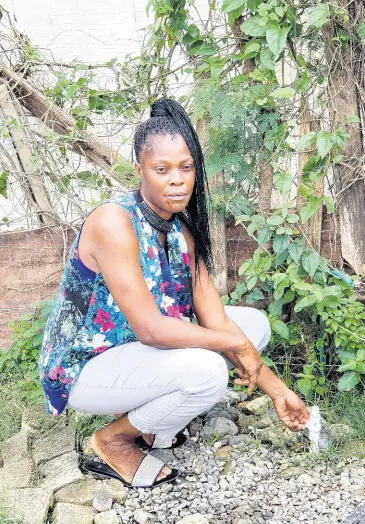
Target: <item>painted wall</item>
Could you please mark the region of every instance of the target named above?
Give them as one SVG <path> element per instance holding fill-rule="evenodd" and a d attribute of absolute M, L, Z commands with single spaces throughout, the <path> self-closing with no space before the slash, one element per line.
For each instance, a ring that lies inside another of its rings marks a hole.
<path fill-rule="evenodd" d="M 142 46 L 145 26 L 152 22 L 152 18 L 148 19 L 146 12 L 147 0 L 108 0 L 104 2 L 97 0 L 3 0 L 2 4 L 16 19 L 18 29 L 28 36 L 33 45 L 40 47 L 43 58 L 63 62 L 79 62 L 103 64 L 115 57 L 122 62 L 128 53 L 138 53 Z M 0 195 L 0 220 L 4 217 L 12 218 L 26 216 L 27 210 L 21 208 L 23 199 L 21 190 L 16 183 L 12 185 L 11 197 L 8 201 Z M 102 69 L 97 80 L 98 87 L 114 88 L 113 81 L 107 69 Z M 21 227 L 27 228 L 37 225 L 23 219 L 10 227 L 0 225 L 0 232 Z M 202 18 L 208 11 L 208 0 L 196 0 L 196 5 Z M 177 82 L 173 87 L 173 93 L 179 95 L 185 93 L 188 86 L 185 82 Z M 102 125 L 93 130 L 104 137 L 109 134 Z M 119 147 L 121 142 L 120 136 L 116 136 L 113 140 L 114 147 Z M 131 149 L 121 146 L 121 153 L 128 157 Z M 177 56 L 171 65 L 175 68 L 181 59 Z M 14 155 L 10 140 L 5 146 Z M 84 162 L 80 169 L 90 169 Z M 132 128 L 130 134 L 134 133 Z M 57 202 L 53 204 L 57 207 Z"/>

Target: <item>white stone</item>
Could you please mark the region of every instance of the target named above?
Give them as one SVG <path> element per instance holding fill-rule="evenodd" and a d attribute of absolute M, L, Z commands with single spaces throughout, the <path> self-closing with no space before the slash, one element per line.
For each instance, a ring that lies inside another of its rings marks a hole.
<path fill-rule="evenodd" d="M 133 518 L 136 523 L 139 524 L 149 524 L 153 523 L 156 519 L 155 516 L 141 509 L 137 509 L 133 514 Z"/>
<path fill-rule="evenodd" d="M 58 503 L 55 508 L 52 521 L 53 524 L 93 524 L 95 512 L 91 507 L 87 506 L 76 505 L 64 503 Z"/>
<path fill-rule="evenodd" d="M 78 454 L 74 451 L 63 455 L 43 464 L 39 468 L 40 474 L 44 477 L 39 485 L 39 487 L 49 488 L 55 490 L 55 491 L 67 485 L 82 479 L 84 478 L 84 476 L 78 467 Z"/>
<path fill-rule="evenodd" d="M 45 524 L 49 509 L 53 504 L 53 491 L 41 488 L 26 488 L 24 489 L 16 489 L 3 493 L 3 496 L 5 509 L 9 508 L 9 514 L 15 518 L 21 519 L 28 524 Z"/>
<path fill-rule="evenodd" d="M 97 514 L 94 518 L 94 524 L 120 524 L 120 520 L 115 509 L 112 509 L 112 510 Z"/>
<path fill-rule="evenodd" d="M 93 500 L 93 504 L 92 504 L 94 509 L 99 512 L 106 512 L 111 510 L 113 501 L 112 498 L 108 492 L 104 491 L 100 491 L 98 492 L 97 492 Z"/>

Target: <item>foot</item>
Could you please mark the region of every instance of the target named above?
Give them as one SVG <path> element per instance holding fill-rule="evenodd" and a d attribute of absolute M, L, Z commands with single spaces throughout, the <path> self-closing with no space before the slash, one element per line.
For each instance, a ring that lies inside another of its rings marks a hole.
<path fill-rule="evenodd" d="M 134 475 L 144 457 L 144 453 L 137 448 L 134 443 L 134 439 L 120 435 L 111 439 L 101 435 L 99 430 L 93 434 L 91 444 L 93 449 L 98 456 L 112 468 L 125 480 L 131 484 Z M 171 474 L 171 469 L 166 466 L 164 466 L 156 480 L 160 480 Z"/>
<path fill-rule="evenodd" d="M 142 434 L 142 437 L 146 443 L 150 446 L 151 446 L 154 440 L 155 436 L 154 434 Z M 172 444 L 176 443 L 177 439 L 175 436 L 172 440 Z"/>

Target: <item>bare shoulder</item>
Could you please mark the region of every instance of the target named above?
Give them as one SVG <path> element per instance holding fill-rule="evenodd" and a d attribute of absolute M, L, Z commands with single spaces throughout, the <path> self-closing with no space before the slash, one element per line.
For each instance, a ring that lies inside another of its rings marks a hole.
<path fill-rule="evenodd" d="M 138 241 L 130 218 L 127 211 L 121 206 L 115 203 L 107 203 L 100 206 L 91 213 L 85 221 L 79 241 L 79 253 L 81 259 L 87 267 L 96 272 L 100 272 L 100 267 L 97 260 L 100 256 L 100 251 L 115 251 L 132 252 L 138 250 Z"/>
<path fill-rule="evenodd" d="M 122 206 L 116 203 L 107 203 L 98 207 L 87 219 L 84 226 L 89 230 L 95 240 L 102 240 L 106 237 L 114 236 L 123 237 L 122 232 L 128 234 L 135 231 L 128 213 Z"/>

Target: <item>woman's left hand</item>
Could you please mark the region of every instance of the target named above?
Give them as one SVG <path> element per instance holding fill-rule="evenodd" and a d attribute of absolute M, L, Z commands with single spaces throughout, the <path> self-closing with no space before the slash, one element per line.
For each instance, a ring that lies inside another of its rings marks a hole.
<path fill-rule="evenodd" d="M 274 407 L 279 419 L 293 432 L 304 430 L 306 422 L 310 419 L 310 415 L 303 401 L 292 391 L 290 390 L 277 397 L 272 399 L 273 401 Z"/>

